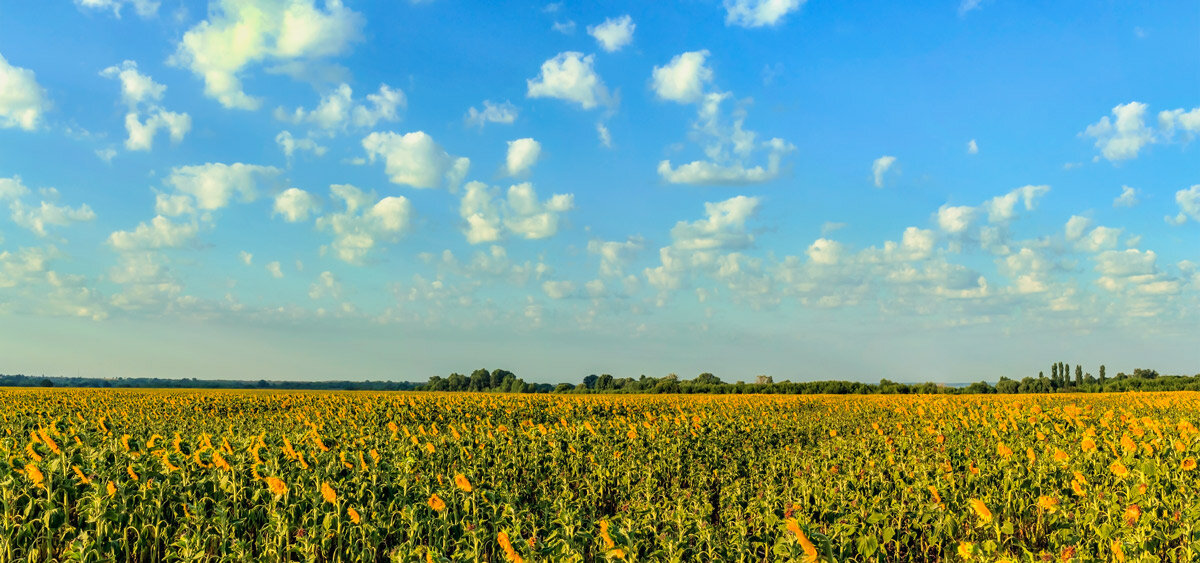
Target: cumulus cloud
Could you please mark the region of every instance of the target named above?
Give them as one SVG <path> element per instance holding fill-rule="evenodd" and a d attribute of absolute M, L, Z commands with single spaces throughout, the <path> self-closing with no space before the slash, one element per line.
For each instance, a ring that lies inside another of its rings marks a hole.
<path fill-rule="evenodd" d="M 598 137 L 601 145 L 607 148 L 612 148 L 612 138 L 609 130 L 603 122 L 597 122 L 596 127 Z"/>
<path fill-rule="evenodd" d="M 139 72 L 135 61 L 125 60 L 121 64 L 108 67 L 101 71 L 101 76 L 108 78 L 117 78 L 121 84 L 122 100 L 132 109 L 144 103 L 160 102 L 166 90 L 166 86 L 156 82 L 149 76 Z"/>
<path fill-rule="evenodd" d="M 149 222 L 142 222 L 132 231 L 115 231 L 109 236 L 108 243 L 115 249 L 124 251 L 142 249 L 174 248 L 181 247 L 190 242 L 198 232 L 198 226 L 194 223 L 176 223 L 164 216 L 158 215 Z"/>
<path fill-rule="evenodd" d="M 959 16 L 961 17 L 972 11 L 979 9 L 982 3 L 982 0 L 961 0 L 959 4 L 958 11 Z"/>
<path fill-rule="evenodd" d="M 152 17 L 156 14 L 160 4 L 159 0 L 75 0 L 76 5 L 84 8 L 96 10 L 111 11 L 115 17 L 120 18 L 122 9 L 126 6 L 132 6 L 136 13 L 143 18 L 148 18 Z"/>
<path fill-rule="evenodd" d="M 675 247 L 682 250 L 707 250 L 744 248 L 750 245 L 755 238 L 746 229 L 745 223 L 758 209 L 760 202 L 758 197 L 737 196 L 723 201 L 705 203 L 706 218 L 692 222 L 679 221 L 671 230 L 671 236 Z"/>
<path fill-rule="evenodd" d="M 779 25 L 788 13 L 798 10 L 807 0 L 724 0 L 724 7 L 727 13 L 725 20 L 727 25 L 735 25 L 747 28 L 754 28 Z"/>
<path fill-rule="evenodd" d="M 1122 186 L 1122 192 L 1113 202 L 1113 207 L 1132 207 L 1139 203 L 1139 192 L 1137 189 L 1127 186 Z"/>
<path fill-rule="evenodd" d="M 120 80 L 122 101 L 129 107 L 125 117 L 125 125 L 128 135 L 124 145 L 128 151 L 147 151 L 152 149 L 154 138 L 159 130 L 166 130 L 172 143 L 180 143 L 192 127 L 191 117 L 186 113 L 168 111 L 157 104 L 165 94 L 166 86 L 156 82 L 149 76 L 139 72 L 136 61 L 126 60 L 120 64 L 108 67 L 100 72 L 100 76 Z"/>
<path fill-rule="evenodd" d="M 1186 189 L 1182 189 L 1176 192 L 1175 196 L 1175 200 L 1180 210 L 1178 214 L 1172 219 L 1168 217 L 1168 222 L 1176 225 L 1183 224 L 1189 217 L 1194 221 L 1200 221 L 1200 184 L 1198 184 Z"/>
<path fill-rule="evenodd" d="M 318 229 L 332 233 L 334 240 L 325 250 L 331 250 L 337 258 L 351 264 L 359 264 L 381 238 L 392 240 L 400 237 L 408 228 L 414 214 L 409 200 L 402 196 L 385 197 L 376 201 L 374 195 L 364 192 L 355 186 L 342 184 L 330 186 L 331 197 L 342 202 L 345 208 L 342 212 L 325 215 L 316 219 Z"/>
<path fill-rule="evenodd" d="M 989 223 L 1006 223 L 1014 219 L 1017 213 L 1017 203 L 1023 203 L 1024 208 L 1028 211 L 1036 208 L 1037 199 L 1049 191 L 1051 187 L 1044 185 L 1028 185 L 1016 189 L 1004 195 L 992 198 L 983 204 L 983 208 L 987 211 Z"/>
<path fill-rule="evenodd" d="M 277 279 L 284 277 L 284 275 L 282 271 L 280 262 L 276 261 L 273 261 L 265 265 L 265 269 L 269 272 L 271 276 Z"/>
<path fill-rule="evenodd" d="M 704 94 L 705 85 L 712 81 L 713 75 L 712 69 L 705 65 L 705 59 L 710 53 L 706 50 L 681 53 L 675 56 L 664 66 L 655 66 L 652 72 L 651 86 L 660 99 L 684 103 L 692 103 L 700 100 Z"/>
<path fill-rule="evenodd" d="M 126 150 L 137 151 L 147 151 L 152 149 L 154 137 L 159 130 L 166 130 L 172 143 L 180 143 L 191 128 L 191 117 L 186 113 L 179 113 L 167 111 L 161 108 L 154 108 L 143 122 L 137 112 L 126 113 L 125 124 L 128 135 L 125 144 Z"/>
<path fill-rule="evenodd" d="M 279 66 L 303 64 L 347 52 L 352 44 L 360 40 L 364 19 L 361 15 L 345 7 L 340 0 L 325 0 L 321 8 L 312 0 L 277 0 L 269 2 L 250 0 L 216 0 L 209 8 L 209 17 L 185 32 L 170 62 L 189 69 L 205 83 L 204 93 L 228 108 L 257 110 L 262 100 L 244 93 L 240 75 L 253 65 L 275 63 Z"/>
<path fill-rule="evenodd" d="M 4 85 L 0 90 L 0 128 L 20 128 L 27 131 L 36 129 L 44 114 L 51 106 L 44 89 L 37 83 L 34 71 L 12 65 L 0 53 L 0 85 Z"/>
<path fill-rule="evenodd" d="M 253 254 L 249 252 L 245 251 L 241 251 L 238 256 L 239 259 L 243 264 L 248 266 L 252 264 L 253 260 Z"/>
<path fill-rule="evenodd" d="M 391 132 L 374 132 L 363 139 L 362 144 L 372 163 L 378 157 L 384 160 L 386 172 L 391 182 L 419 188 L 434 188 L 440 186 L 444 181 L 452 188 L 456 186 L 466 174 L 470 163 L 468 158 L 451 156 L 427 134 L 421 131 L 417 131 L 401 135 Z"/>
<path fill-rule="evenodd" d="M 566 298 L 572 296 L 577 290 L 575 283 L 570 281 L 545 281 L 542 286 L 544 292 L 549 298 L 557 300 Z"/>
<path fill-rule="evenodd" d="M 1093 258 L 1096 264 L 1095 270 L 1103 276 L 1110 277 L 1122 277 L 1154 274 L 1156 270 L 1156 262 L 1157 256 L 1155 252 L 1150 250 L 1142 251 L 1135 249 L 1128 249 L 1123 251 L 1110 250 L 1100 253 Z"/>
<path fill-rule="evenodd" d="M 1091 225 L 1091 220 L 1086 217 L 1074 215 L 1067 221 L 1065 228 L 1065 235 L 1068 240 L 1073 241 L 1080 239 L 1085 231 Z"/>
<path fill-rule="evenodd" d="M 722 103 L 732 96 L 727 93 L 710 93 L 705 96 L 699 110 L 698 119 L 693 125 L 695 135 L 702 140 L 705 154 L 709 160 L 698 160 L 673 168 L 669 160 L 659 161 L 658 174 L 667 182 L 703 185 L 739 185 L 766 182 L 780 176 L 783 157 L 796 148 L 781 138 L 775 138 L 759 143 L 757 139 L 757 133 L 744 129 L 745 111 L 738 107 L 733 113 L 731 123 L 726 121 L 721 110 Z M 767 166 L 749 164 L 749 160 L 758 151 L 766 151 Z"/>
<path fill-rule="evenodd" d="M 896 162 L 897 158 L 893 156 L 884 155 L 874 160 L 872 166 L 872 171 L 875 187 L 882 188 L 884 183 L 884 176 Z"/>
<path fill-rule="evenodd" d="M 508 101 L 499 104 L 495 104 L 489 100 L 483 101 L 483 110 L 479 110 L 474 107 L 469 108 L 464 118 L 464 120 L 468 126 L 477 126 L 481 129 L 488 123 L 511 124 L 515 121 L 518 115 L 518 111 L 516 107 Z"/>
<path fill-rule="evenodd" d="M 602 24 L 587 27 L 588 34 L 595 38 L 602 49 L 608 52 L 615 52 L 632 42 L 635 26 L 630 15 L 624 15 L 619 17 L 606 19 Z"/>
<path fill-rule="evenodd" d="M 947 233 L 956 234 L 964 233 L 972 224 L 976 211 L 975 207 L 965 206 L 956 206 L 942 205 L 937 212 L 937 221 L 940 228 Z"/>
<path fill-rule="evenodd" d="M 839 262 L 843 253 L 843 246 L 837 241 L 825 238 L 819 238 L 810 245 L 806 251 L 810 261 L 816 264 L 827 265 L 833 265 Z"/>
<path fill-rule="evenodd" d="M 599 271 L 602 276 L 613 277 L 619 277 L 624 275 L 624 269 L 628 264 L 643 247 L 644 241 L 639 237 L 632 237 L 623 242 L 617 241 L 607 241 L 593 240 L 588 242 L 587 251 L 600 257 L 600 264 Z"/>
<path fill-rule="evenodd" d="M 288 131 L 284 130 L 276 136 L 275 141 L 288 159 L 291 159 L 297 151 L 305 151 L 310 152 L 319 157 L 324 155 L 327 151 L 327 147 L 321 146 L 313 139 L 309 137 L 297 139 Z"/>
<path fill-rule="evenodd" d="M 573 208 L 573 194 L 555 194 L 545 201 L 540 201 L 532 184 L 527 182 L 510 186 L 505 200 L 500 202 L 496 190 L 480 182 L 471 182 L 466 185 L 464 195 L 460 204 L 460 215 L 464 222 L 463 231 L 469 243 L 474 244 L 499 240 L 505 231 L 526 239 L 540 239 L 550 237 L 557 233 L 561 214 Z"/>
<path fill-rule="evenodd" d="M 179 193 L 194 197 L 198 209 L 215 210 L 226 206 L 235 195 L 243 202 L 253 202 L 258 196 L 260 183 L 274 183 L 282 171 L 274 167 L 243 164 L 206 163 L 202 165 L 175 167 L 165 182 Z"/>
<path fill-rule="evenodd" d="M 1083 135 L 1094 138 L 1096 147 L 1104 158 L 1110 161 L 1117 161 L 1135 158 L 1144 146 L 1154 141 L 1153 130 L 1145 125 L 1146 104 L 1137 101 L 1115 106 L 1112 110 L 1113 120 L 1106 116 L 1085 129 Z"/>
<path fill-rule="evenodd" d="M 527 172 L 538 161 L 541 150 L 541 145 L 535 140 L 531 138 L 523 138 L 508 142 L 508 147 L 506 159 L 506 171 L 509 176 L 519 176 Z"/>
<path fill-rule="evenodd" d="M 297 124 L 308 123 L 328 133 L 347 130 L 351 128 L 370 128 L 381 122 L 399 120 L 399 110 L 406 108 L 406 97 L 400 89 L 381 84 L 377 92 L 366 95 L 366 102 L 354 100 L 352 88 L 347 83 L 343 83 L 322 97 L 317 107 L 312 110 L 305 110 L 302 106 L 289 113 L 281 107 L 276 109 L 276 118 Z"/>
<path fill-rule="evenodd" d="M 592 109 L 599 105 L 607 105 L 611 102 L 609 93 L 606 86 L 593 67 L 594 55 L 585 56 L 581 53 L 568 51 L 560 53 L 542 64 L 539 76 L 534 79 L 527 80 L 527 96 L 531 98 L 554 98 L 576 103 L 583 109 Z"/>
<path fill-rule="evenodd" d="M 187 195 L 181 194 L 170 194 L 156 193 L 155 212 L 158 214 L 172 217 L 194 213 L 195 210 L 193 198 Z"/>
<path fill-rule="evenodd" d="M 1174 138 L 1176 131 L 1182 131 L 1188 140 L 1200 134 L 1200 106 L 1189 111 L 1181 108 L 1173 110 L 1162 110 L 1158 115 L 1159 129 L 1163 138 L 1170 140 Z"/>
<path fill-rule="evenodd" d="M 48 235 L 46 228 L 48 225 L 59 226 L 67 226 L 73 223 L 94 220 L 96 216 L 92 209 L 86 204 L 74 208 L 45 201 L 36 206 L 27 206 L 19 201 L 14 201 L 10 206 L 12 222 L 29 230 L 41 238 Z"/>
<path fill-rule="evenodd" d="M 967 144 L 967 153 L 973 155 L 978 153 L 978 147 L 977 143 L 975 139 L 971 139 Z"/>
<path fill-rule="evenodd" d="M 278 194 L 274 200 L 273 215 L 282 215 L 287 222 L 298 222 L 307 220 L 310 215 L 316 211 L 319 206 L 315 197 L 309 193 L 298 188 L 292 187 Z"/>

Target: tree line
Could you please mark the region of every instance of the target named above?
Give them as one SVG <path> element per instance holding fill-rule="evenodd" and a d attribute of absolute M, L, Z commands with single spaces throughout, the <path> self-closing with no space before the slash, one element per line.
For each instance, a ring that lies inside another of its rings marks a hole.
<path fill-rule="evenodd" d="M 593 393 L 630 394 L 986 394 L 990 393 L 1013 394 L 1069 392 L 1097 393 L 1102 392 L 1200 390 L 1200 375 L 1161 375 L 1153 369 L 1135 369 L 1132 374 L 1120 373 L 1109 379 L 1104 365 L 1099 366 L 1098 377 L 1083 371 L 1083 366 L 1057 362 L 1052 364 L 1049 378 L 1042 370 L 1036 378 L 1027 376 L 1019 381 L 1002 376 L 994 385 L 985 381 L 959 386 L 934 383 L 899 383 L 883 379 L 878 383 L 833 380 L 797 382 L 787 381 L 775 382 L 772 376 L 758 375 L 753 382 L 739 381 L 728 383 L 708 371 L 690 379 L 681 379 L 675 374 L 659 377 L 615 377 L 609 374 L 588 375 L 579 383 L 528 383 L 507 369 L 476 369 L 469 375 L 453 373 L 446 377 L 434 375 L 425 383 L 402 381 L 275 381 L 144 378 L 101 378 L 0 375 L 0 387 L 168 388 L 314 390 L 407 391 L 588 394 Z"/>

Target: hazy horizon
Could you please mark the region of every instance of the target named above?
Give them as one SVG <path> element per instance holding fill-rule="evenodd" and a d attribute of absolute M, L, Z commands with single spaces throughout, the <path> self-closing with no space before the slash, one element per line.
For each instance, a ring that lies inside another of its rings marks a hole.
<path fill-rule="evenodd" d="M 1195 48 L 1200 12 L 1185 4 L 1075 6 L 969 0 L 917 5 L 850 6 L 817 1 L 716 0 L 684 3 L 454 3 L 447 0 L 376 3 L 330 0 L 80 1 L 0 6 L 0 372 L 92 377 L 413 381 L 481 368 L 508 368 L 529 383 L 574 382 L 591 373 L 628 377 L 712 373 L 730 383 L 763 374 L 782 379 L 961 383 L 1033 376 L 1058 360 L 1111 374 L 1143 367 L 1183 375 L 1200 372 L 1194 345 L 1200 333 L 1200 64 Z"/>

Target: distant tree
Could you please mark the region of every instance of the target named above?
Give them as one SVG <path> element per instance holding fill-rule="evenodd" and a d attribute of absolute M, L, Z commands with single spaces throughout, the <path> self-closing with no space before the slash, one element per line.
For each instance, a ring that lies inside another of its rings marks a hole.
<path fill-rule="evenodd" d="M 613 383 L 614 379 L 612 375 L 608 374 L 602 374 L 599 378 L 596 383 L 597 389 L 602 390 L 609 390 L 613 388 Z"/>
<path fill-rule="evenodd" d="M 1102 364 L 1099 369 L 1099 382 L 1102 386 L 1106 382 L 1107 378 L 1106 377 L 1106 367 Z"/>
<path fill-rule="evenodd" d="M 54 387 L 55 385 L 53 381 L 48 378 L 43 378 L 39 384 L 42 387 Z"/>
<path fill-rule="evenodd" d="M 694 383 L 706 385 L 721 385 L 722 381 L 717 377 L 711 373 L 706 372 L 698 375 L 693 381 Z"/>
<path fill-rule="evenodd" d="M 1056 382 L 1057 382 L 1058 378 L 1058 367 L 1059 367 L 1057 363 L 1056 363 L 1052 365 L 1052 370 L 1051 379 Z"/>
<path fill-rule="evenodd" d="M 1082 369 L 1082 366 L 1077 364 L 1075 371 L 1075 379 L 1077 387 L 1082 387 L 1084 380 L 1084 373 Z"/>
<path fill-rule="evenodd" d="M 592 374 L 587 376 L 583 380 L 583 384 L 589 389 L 595 389 L 599 378 L 596 374 Z"/>
<path fill-rule="evenodd" d="M 257 384 L 257 387 L 260 388 L 264 389 L 270 387 L 270 384 L 265 380 L 260 379 Z"/>
<path fill-rule="evenodd" d="M 1001 377 L 995 388 L 997 393 L 1014 394 L 1019 392 L 1020 384 L 1017 382 L 1006 377 Z"/>
<path fill-rule="evenodd" d="M 775 383 L 772 376 L 764 375 L 758 375 L 755 379 L 755 385 L 766 385 Z"/>
<path fill-rule="evenodd" d="M 565 393 L 570 391 L 575 387 L 568 383 L 559 383 L 554 389 L 553 393 Z"/>

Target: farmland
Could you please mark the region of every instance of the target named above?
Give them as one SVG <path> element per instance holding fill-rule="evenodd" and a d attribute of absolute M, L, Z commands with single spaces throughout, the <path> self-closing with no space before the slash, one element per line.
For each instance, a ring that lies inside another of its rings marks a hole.
<path fill-rule="evenodd" d="M 1200 503 L 1196 502 L 1200 448 L 1200 394 L 961 396 L 542 396 L 479 394 L 204 391 L 0 390 L 0 444 L 7 462 L 0 471 L 0 560 L 303 561 L 750 561 L 807 560 L 874 561 L 1046 560 L 1185 561 L 1200 558 Z"/>

